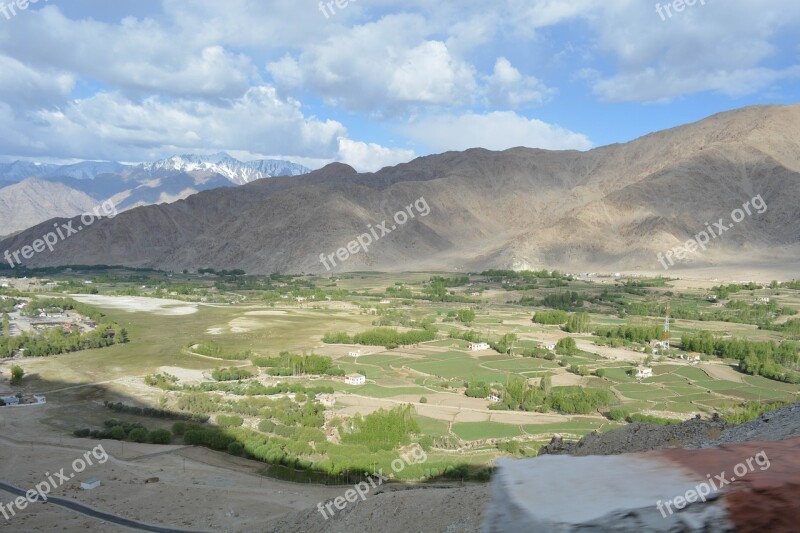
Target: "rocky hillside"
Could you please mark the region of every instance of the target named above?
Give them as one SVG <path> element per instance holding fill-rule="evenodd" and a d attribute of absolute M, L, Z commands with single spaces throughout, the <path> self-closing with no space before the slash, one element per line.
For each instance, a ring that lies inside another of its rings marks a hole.
<path fill-rule="evenodd" d="M 708 245 L 707 250 L 690 256 L 681 266 L 740 266 L 745 273 L 755 263 L 773 265 L 797 262 L 800 254 L 800 105 L 752 107 L 717 115 L 697 123 L 655 133 L 625 144 L 607 146 L 586 152 L 517 148 L 498 153 L 480 149 L 425 157 L 371 174 L 360 174 L 340 163 L 303 176 L 262 180 L 236 188 L 204 192 L 173 204 L 134 209 L 63 242 L 54 253 L 37 254 L 29 264 L 44 265 L 101 263 L 156 267 L 161 269 L 240 268 L 252 273 L 291 272 L 326 272 L 319 255 L 330 255 L 383 221 L 390 232 L 332 270 L 479 270 L 487 267 L 638 270 L 663 271 L 656 254 L 679 245 L 720 219 L 729 226 L 732 211 L 758 195 L 767 209 L 747 216 Z M 18 248 L 40 235 L 44 225 L 0 243 L 1 248 Z M 408 207 L 416 216 L 401 226 L 391 218 Z M 431 211 L 424 216 L 411 206 L 422 198 Z"/>

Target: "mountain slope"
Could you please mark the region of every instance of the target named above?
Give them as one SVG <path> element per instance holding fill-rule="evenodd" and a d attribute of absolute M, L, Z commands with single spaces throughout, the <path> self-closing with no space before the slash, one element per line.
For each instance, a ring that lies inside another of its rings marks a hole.
<path fill-rule="evenodd" d="M 691 255 L 691 266 L 723 266 L 754 261 L 797 261 L 800 243 L 800 106 L 761 106 L 724 113 L 694 124 L 651 134 L 631 142 L 583 152 L 517 148 L 498 153 L 480 149 L 429 156 L 371 174 L 360 174 L 339 163 L 303 176 L 262 180 L 236 188 L 203 192 L 173 204 L 138 208 L 92 227 L 52 254 L 38 254 L 31 263 L 45 265 L 93 262 L 157 267 L 167 269 L 242 268 L 249 272 L 325 272 L 319 257 L 333 252 L 424 196 L 431 214 L 417 217 L 371 245 L 369 253 L 357 253 L 335 270 L 407 270 L 418 269 L 475 270 L 489 267 L 518 268 L 558 267 L 567 269 L 662 270 L 655 255 L 678 245 L 760 193 L 769 209 L 747 218 L 710 244 L 707 251 Z M 32 230 L 0 244 L 16 247 L 37 233 Z"/>
<path fill-rule="evenodd" d="M 91 210 L 98 203 L 92 197 L 63 185 L 33 178 L 30 178 L 0 190 L 0 235 L 8 235 L 52 218 L 52 213 L 64 213 L 68 218 Z"/>

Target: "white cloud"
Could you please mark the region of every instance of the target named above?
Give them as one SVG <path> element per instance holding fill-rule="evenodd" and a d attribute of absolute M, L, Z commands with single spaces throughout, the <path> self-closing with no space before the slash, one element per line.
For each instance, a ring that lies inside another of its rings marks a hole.
<path fill-rule="evenodd" d="M 663 21 L 652 4 L 624 0 L 603 3 L 600 15 L 591 18 L 591 25 L 596 32 L 599 50 L 612 54 L 618 63 L 614 73 L 597 76 L 592 90 L 604 101 L 667 101 L 677 97 L 707 91 L 716 91 L 732 97 L 738 97 L 755 93 L 785 78 L 797 76 L 798 64 L 778 66 L 767 63 L 779 53 L 773 42 L 790 25 L 796 26 L 800 15 L 800 4 L 795 2 L 754 3 L 748 0 L 728 0 L 721 2 L 698 3 Z"/>
<path fill-rule="evenodd" d="M 492 112 L 485 114 L 468 113 L 461 115 L 440 115 L 423 118 L 407 125 L 403 129 L 408 136 L 420 142 L 433 151 L 463 150 L 479 147 L 495 150 L 503 150 L 519 146 L 523 146 L 557 150 L 568 149 L 584 150 L 592 147 L 592 143 L 585 135 L 567 130 L 561 127 L 535 119 L 529 119 L 512 112 Z"/>
<path fill-rule="evenodd" d="M 245 93 L 249 87 L 259 81 L 257 71 L 248 56 L 232 53 L 216 43 L 185 43 L 166 27 L 152 20 L 123 19 L 117 26 L 89 19 L 73 20 L 66 17 L 53 5 L 41 10 L 26 12 L 24 17 L 16 17 L 13 24 L 6 25 L 4 34 L 0 37 L 0 51 L 33 68 L 43 70 L 53 69 L 92 79 L 127 92 L 151 92 L 182 97 L 238 97 Z"/>
<path fill-rule="evenodd" d="M 340 104 L 348 109 L 376 113 L 394 113 L 415 105 L 459 105 L 471 102 L 476 88 L 475 72 L 471 65 L 453 56 L 444 42 L 424 39 L 426 22 L 420 15 L 388 15 L 376 22 L 358 26 L 324 41 L 307 47 L 296 57 L 288 55 L 268 64 L 267 69 L 281 89 L 290 90 L 302 86 L 312 89 L 332 104 Z"/>
<path fill-rule="evenodd" d="M 369 143 L 354 141 L 343 138 L 339 140 L 339 149 L 340 161 L 350 165 L 359 171 L 366 171 L 373 172 L 387 166 L 392 166 L 409 161 L 415 157 L 414 151 L 410 150 L 394 148 L 387 148 L 374 143 Z"/>
<path fill-rule="evenodd" d="M 67 73 L 56 71 L 36 70 L 11 57 L 0 54 L 0 102 L 5 102 L 19 111 L 44 105 L 57 105 L 66 102 L 75 84 L 75 78 Z"/>
<path fill-rule="evenodd" d="M 26 146 L 35 145 L 53 157 L 72 157 L 135 160 L 152 159 L 173 152 L 237 148 L 262 153 L 304 154 L 309 156 L 332 157 L 338 153 L 338 139 L 346 134 L 345 126 L 335 121 L 305 117 L 294 102 L 280 99 L 273 88 L 261 86 L 252 88 L 241 98 L 229 103 L 221 104 L 192 100 L 170 101 L 155 96 L 135 103 L 118 93 L 101 93 L 86 99 L 76 100 L 62 109 L 37 111 L 34 120 L 15 120 L 13 126 L 19 133 L 8 141 L 8 152 L 20 154 Z"/>
<path fill-rule="evenodd" d="M 493 73 L 488 79 L 487 87 L 488 99 L 491 105 L 509 107 L 517 107 L 528 104 L 541 104 L 549 98 L 555 92 L 534 77 L 523 76 L 506 58 L 500 57 L 496 61 Z"/>

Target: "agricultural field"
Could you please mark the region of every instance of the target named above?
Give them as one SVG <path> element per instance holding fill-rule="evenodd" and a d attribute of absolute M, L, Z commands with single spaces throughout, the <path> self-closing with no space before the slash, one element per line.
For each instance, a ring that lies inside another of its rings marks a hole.
<path fill-rule="evenodd" d="M 172 442 L 192 443 L 273 464 L 264 472 L 291 478 L 300 470 L 304 480 L 340 479 L 361 468 L 389 465 L 397 450 L 415 443 L 424 447 L 429 458 L 425 468 L 408 468 L 403 475 L 412 480 L 484 475 L 497 456 L 532 454 L 552 437 L 578 438 L 592 431 L 607 431 L 626 423 L 625 417 L 611 417 L 611 412 L 679 420 L 725 414 L 748 402 L 790 402 L 798 398 L 796 333 L 792 321 L 800 306 L 798 286 L 722 288 L 663 279 L 605 279 L 602 283 L 546 271 L 527 276 L 501 271 L 470 275 L 353 273 L 335 277 L 170 274 L 110 269 L 49 273 L 50 285 L 4 289 L 6 298 L 29 296 L 70 298 L 103 314 L 103 320 L 124 327 L 130 342 L 47 357 L 16 357 L 0 362 L 4 377 L 12 364 L 22 366 L 26 375 L 19 386 L 0 382 L 0 389 L 47 395 L 50 412 L 38 422 L 57 435 L 81 431 L 109 439 L 113 429 L 126 440 L 136 424 L 172 432 Z M 763 373 L 748 360 L 748 373 L 739 366 L 744 359 L 682 350 L 681 338 L 708 331 L 715 340 L 739 339 L 764 349 L 771 342 Z M 672 309 L 670 349 L 661 346 L 666 305 Z M 174 422 L 194 417 L 187 428 Z M 144 415 L 139 407 L 157 410 Z"/>

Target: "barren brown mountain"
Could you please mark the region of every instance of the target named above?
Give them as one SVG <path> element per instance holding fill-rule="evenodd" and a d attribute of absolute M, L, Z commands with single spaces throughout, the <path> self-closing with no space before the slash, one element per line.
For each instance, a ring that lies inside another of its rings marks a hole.
<path fill-rule="evenodd" d="M 295 272 L 325 272 L 319 254 L 330 254 L 383 220 L 391 221 L 393 214 L 423 196 L 430 208 L 430 215 L 416 218 L 372 244 L 368 253 L 358 252 L 333 271 L 386 270 L 476 270 L 489 267 L 510 268 L 556 267 L 570 270 L 662 271 L 655 254 L 676 247 L 721 218 L 730 224 L 731 211 L 759 194 L 769 208 L 763 214 L 753 213 L 679 266 L 738 268 L 745 272 L 754 264 L 796 265 L 800 256 L 800 105 L 751 107 L 716 115 L 700 122 L 655 133 L 633 141 L 582 152 L 517 148 L 498 153 L 480 149 L 425 157 L 371 174 L 359 174 L 346 165 L 333 164 L 305 176 L 269 179 L 240 187 L 203 192 L 173 204 L 138 208 L 92 226 L 58 244 L 54 252 L 36 254 L 27 265 L 118 264 L 176 270 L 204 267 L 245 269 L 248 273 Z M 52 220 L 0 242 L 0 251 L 20 249 L 53 228 Z"/>

